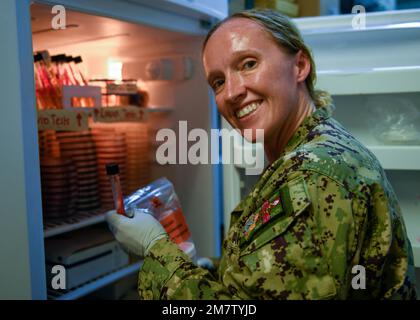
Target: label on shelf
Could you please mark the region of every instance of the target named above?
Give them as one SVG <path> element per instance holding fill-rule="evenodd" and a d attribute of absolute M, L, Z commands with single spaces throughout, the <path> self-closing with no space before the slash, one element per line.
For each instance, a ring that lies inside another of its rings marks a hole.
<path fill-rule="evenodd" d="M 92 110 L 93 118 L 95 122 L 104 122 L 108 123 L 117 122 L 145 122 L 147 119 L 147 114 L 144 109 L 138 107 L 132 106 L 125 106 L 123 107 L 114 107 L 96 108 Z"/>
<path fill-rule="evenodd" d="M 88 129 L 88 115 L 83 112 L 75 112 L 71 110 L 66 110 L 38 110 L 38 130 L 44 130 L 67 131 L 82 131 Z"/>
<path fill-rule="evenodd" d="M 134 83 L 123 83 L 121 84 L 109 83 L 107 84 L 106 85 L 106 90 L 107 94 L 113 94 L 117 95 L 119 94 L 121 95 L 136 94 L 138 93 L 138 89 L 136 84 Z"/>

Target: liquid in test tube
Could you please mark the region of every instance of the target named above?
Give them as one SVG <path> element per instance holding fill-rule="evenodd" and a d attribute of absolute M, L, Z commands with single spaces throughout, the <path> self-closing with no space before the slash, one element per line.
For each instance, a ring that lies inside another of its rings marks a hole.
<path fill-rule="evenodd" d="M 117 213 L 123 215 L 128 216 L 124 208 L 124 202 L 122 190 L 120 181 L 119 170 L 119 165 L 115 163 L 108 163 L 110 164 L 106 164 L 106 171 L 108 176 L 110 180 L 112 191 L 115 208 Z"/>

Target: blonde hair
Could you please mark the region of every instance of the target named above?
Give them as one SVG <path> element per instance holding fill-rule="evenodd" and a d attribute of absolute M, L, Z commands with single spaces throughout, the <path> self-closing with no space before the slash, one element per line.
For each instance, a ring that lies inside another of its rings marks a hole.
<path fill-rule="evenodd" d="M 217 23 L 208 33 L 203 44 L 203 51 L 212 34 L 222 25 L 226 22 L 234 18 L 246 18 L 255 21 L 260 25 L 271 35 L 275 42 L 289 54 L 295 54 L 301 51 L 310 60 L 311 69 L 305 81 L 309 93 L 316 107 L 324 107 L 332 104 L 332 100 L 331 96 L 328 92 L 320 90 L 315 90 L 316 78 L 316 69 L 314 60 L 310 50 L 306 45 L 296 25 L 286 16 L 274 11 L 266 9 L 252 9 L 239 12 L 232 15 Z"/>

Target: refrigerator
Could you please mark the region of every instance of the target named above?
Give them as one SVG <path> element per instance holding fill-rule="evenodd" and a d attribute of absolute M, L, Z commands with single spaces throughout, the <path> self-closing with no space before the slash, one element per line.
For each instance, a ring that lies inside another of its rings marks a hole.
<path fill-rule="evenodd" d="M 137 275 L 141 260 L 116 265 L 115 269 L 75 287 L 60 294 L 51 295 L 47 289 L 51 271 L 48 266 L 46 245 L 52 238 L 74 233 L 90 233 L 97 224 L 105 225 L 103 212 L 87 213 L 83 216 L 73 216 L 62 222 L 45 218 L 46 209 L 43 196 L 41 147 L 42 123 L 35 92 L 34 53 L 47 50 L 52 57 L 61 54 L 83 57 L 78 67 L 87 79 L 135 79 L 146 94 L 147 106 L 142 108 L 147 116 L 138 124 L 119 124 L 123 128 L 138 125 L 148 135 L 138 138 L 147 141 L 148 150 L 140 152 L 138 160 L 148 164 L 141 170 L 147 175 L 142 184 L 164 176 L 173 183 L 181 204 L 198 256 L 220 256 L 223 216 L 223 181 L 221 165 L 208 163 L 202 165 L 180 160 L 185 154 L 177 153 L 177 164 L 160 164 L 154 156 L 159 145 L 154 138 L 160 128 L 170 128 L 176 133 L 178 147 L 183 142 L 179 127 L 180 120 L 187 124 L 189 130 L 200 128 L 208 132 L 220 127 L 220 120 L 201 65 L 201 46 L 205 35 L 212 25 L 226 16 L 228 9 L 227 1 L 147 0 L 65 0 L 51 1 L 8 0 L 0 2 L 0 24 L 2 31 L 0 90 L 2 96 L 1 139 L 2 154 L 0 162 L 2 166 L 0 244 L 0 299 L 75 299 L 83 297 L 125 277 Z M 62 98 L 70 112 L 79 112 L 71 106 L 73 97 L 92 100 L 97 108 L 102 102 L 97 90 L 91 92 L 82 88 L 84 92 L 63 91 Z M 96 85 L 87 82 L 87 87 Z"/>

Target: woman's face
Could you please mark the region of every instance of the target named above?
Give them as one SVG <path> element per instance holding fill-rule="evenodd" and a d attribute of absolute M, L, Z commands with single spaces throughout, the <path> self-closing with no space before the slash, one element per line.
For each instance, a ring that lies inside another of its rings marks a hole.
<path fill-rule="evenodd" d="M 219 111 L 232 126 L 240 130 L 243 135 L 243 129 L 260 129 L 264 129 L 264 138 L 267 143 L 271 139 L 276 139 L 292 112 L 294 107 L 297 103 L 298 89 L 298 67 L 295 55 L 288 54 L 276 44 L 269 34 L 257 23 L 247 18 L 235 18 L 223 24 L 209 39 L 203 53 L 203 62 L 207 80 L 214 91 Z"/>

